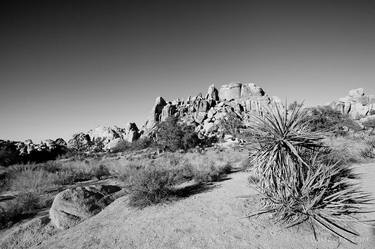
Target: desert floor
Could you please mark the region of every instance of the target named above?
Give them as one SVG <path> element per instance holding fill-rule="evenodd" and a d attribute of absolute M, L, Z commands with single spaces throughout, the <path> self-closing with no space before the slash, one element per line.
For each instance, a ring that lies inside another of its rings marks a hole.
<path fill-rule="evenodd" d="M 199 248 L 262 248 L 266 249 L 277 248 L 299 249 L 308 248 L 366 248 L 371 249 L 375 248 L 375 235 L 369 226 L 357 225 L 356 229 L 361 233 L 361 237 L 355 239 L 357 246 L 324 233 L 318 233 L 318 241 L 316 241 L 309 228 L 305 227 L 286 229 L 279 225 L 274 225 L 266 214 L 256 218 L 245 218 L 246 215 L 257 211 L 259 207 L 257 192 L 248 184 L 248 172 L 231 173 L 227 178 L 204 189 L 197 189 L 194 194 L 170 203 L 145 208 L 140 210 L 127 207 L 127 197 L 119 198 L 98 215 L 68 230 L 59 233 L 35 248 L 51 249 L 56 248 L 69 248 L 73 249 L 86 248 L 129 248 L 184 248 L 188 249 Z M 362 177 L 361 183 L 364 189 L 375 194 L 375 163 L 354 165 Z M 371 214 L 363 217 L 375 219 L 375 215 Z"/>

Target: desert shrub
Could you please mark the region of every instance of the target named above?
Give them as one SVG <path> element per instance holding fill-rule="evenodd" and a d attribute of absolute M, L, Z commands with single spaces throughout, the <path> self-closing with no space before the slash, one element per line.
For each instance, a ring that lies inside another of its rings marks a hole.
<path fill-rule="evenodd" d="M 258 187 L 263 196 L 264 208 L 260 213 L 273 213 L 276 221 L 285 223 L 291 227 L 307 222 L 312 229 L 315 236 L 317 227 L 326 229 L 335 235 L 352 242 L 348 237 L 357 233 L 345 227 L 344 220 L 356 221 L 352 215 L 359 213 L 361 205 L 369 203 L 369 196 L 359 190 L 352 180 L 356 177 L 351 168 L 347 165 L 334 162 L 330 164 L 322 163 L 319 159 L 319 152 L 322 147 L 320 134 L 311 132 L 306 121 L 306 113 L 298 106 L 291 110 L 273 105 L 261 116 L 256 117 L 257 122 L 252 127 L 254 136 L 258 139 L 257 152 L 252 159 L 255 169 L 256 175 L 259 180 Z"/>
<path fill-rule="evenodd" d="M 158 125 L 156 133 L 156 146 L 160 149 L 170 151 L 176 151 L 180 149 L 186 150 L 200 145 L 200 140 L 195 132 L 193 127 L 183 124 L 178 123 L 178 118 L 171 117 L 166 120 Z"/>
<path fill-rule="evenodd" d="M 135 171 L 132 176 L 128 178 L 130 185 L 131 193 L 129 199 L 129 205 L 137 207 L 144 207 L 150 205 L 159 203 L 164 201 L 168 199 L 171 194 L 171 188 L 175 183 L 176 176 L 174 171 L 166 169 L 153 167 L 146 168 L 142 168 Z"/>
<path fill-rule="evenodd" d="M 21 158 L 17 149 L 15 145 L 9 142 L 4 141 L 0 140 L 0 165 L 3 166 L 8 166 L 17 163 L 21 161 Z"/>
<path fill-rule="evenodd" d="M 20 194 L 14 199 L 8 202 L 6 206 L 2 208 L 0 206 L 0 229 L 8 227 L 17 222 L 23 219 L 35 214 L 37 209 L 40 208 L 40 199 L 38 193 L 34 192 L 25 192 Z"/>
<path fill-rule="evenodd" d="M 375 126 L 375 118 L 370 118 L 372 119 L 368 119 L 362 123 L 366 128 L 371 129 L 370 135 L 374 132 Z"/>
<path fill-rule="evenodd" d="M 362 157 L 367 158 L 375 158 L 375 138 L 371 138 L 367 140 L 366 139 L 365 145 L 366 143 L 366 147 L 365 148 L 361 150 L 361 153 Z"/>
<path fill-rule="evenodd" d="M 308 115 L 305 118 L 309 125 L 308 127 L 313 131 L 317 131 L 330 132 L 336 135 L 347 135 L 346 129 L 351 130 L 355 132 L 361 130 L 361 127 L 353 120 L 348 116 L 341 113 L 328 106 L 321 106 L 319 107 L 311 108 L 307 110 Z"/>
<path fill-rule="evenodd" d="M 154 143 L 152 139 L 150 137 L 146 136 L 146 137 L 139 138 L 138 140 L 134 141 L 130 144 L 130 149 L 135 150 L 139 150 L 146 149 L 154 146 L 153 142 Z"/>

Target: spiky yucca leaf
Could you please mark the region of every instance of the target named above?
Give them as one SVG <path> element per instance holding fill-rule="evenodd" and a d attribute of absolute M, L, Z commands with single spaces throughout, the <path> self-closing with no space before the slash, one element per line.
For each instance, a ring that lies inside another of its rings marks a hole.
<path fill-rule="evenodd" d="M 317 133 L 312 133 L 308 130 L 306 122 L 306 114 L 299 105 L 290 110 L 275 104 L 266 110 L 263 116 L 257 116 L 251 132 L 259 143 L 251 159 L 259 178 L 258 188 L 264 197 L 264 209 L 257 214 L 269 212 L 273 213 L 276 221 L 288 224 L 289 228 L 307 222 L 309 223 L 316 238 L 316 227 L 324 228 L 333 234 L 352 242 L 349 236 L 358 236 L 358 233 L 346 227 L 346 222 L 356 220 L 352 215 L 360 213 L 362 205 L 370 203 L 370 196 L 360 190 L 353 180 L 358 177 L 353 172 L 352 168 L 343 164 L 335 163 L 325 164 L 319 157 L 319 150 L 323 149 L 320 142 L 322 135 Z"/>
<path fill-rule="evenodd" d="M 293 110 L 289 110 L 276 104 L 272 104 L 269 108 L 266 108 L 263 116 L 254 116 L 254 121 L 253 125 L 250 129 L 254 137 L 258 142 L 257 147 L 253 148 L 256 152 L 254 157 L 252 158 L 252 162 L 255 166 L 264 188 L 268 188 L 277 189 L 281 187 L 289 188 L 288 184 L 295 184 L 300 185 L 303 174 L 307 171 L 308 165 L 300 155 L 301 150 L 315 150 L 321 146 L 320 141 L 322 138 L 319 133 L 312 133 L 308 128 L 306 121 L 306 117 L 307 113 L 300 106 L 296 106 Z M 292 181 L 297 179 L 297 183 Z"/>

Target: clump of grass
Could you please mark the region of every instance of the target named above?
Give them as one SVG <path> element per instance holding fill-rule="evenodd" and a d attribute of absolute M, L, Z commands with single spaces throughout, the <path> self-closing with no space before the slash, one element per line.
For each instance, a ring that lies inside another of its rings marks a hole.
<path fill-rule="evenodd" d="M 37 192 L 24 192 L 19 195 L 14 199 L 6 203 L 5 207 L 1 208 L 0 206 L 0 229 L 6 228 L 20 221 L 25 218 L 32 216 L 36 214 L 36 210 L 41 207 L 41 201 Z"/>
<path fill-rule="evenodd" d="M 298 105 L 289 110 L 274 104 L 261 116 L 256 117 L 256 122 L 252 128 L 252 133 L 258 142 L 252 161 L 255 168 L 256 175 L 259 180 L 258 187 L 263 196 L 264 206 L 263 210 L 255 215 L 263 213 L 273 213 L 276 222 L 281 222 L 291 227 L 307 222 L 311 227 L 316 238 L 316 227 L 323 228 L 335 235 L 351 242 L 350 235 L 359 236 L 356 232 L 346 227 L 343 221 L 354 221 L 353 215 L 360 213 L 362 205 L 369 203 L 370 199 L 368 195 L 360 190 L 353 182 L 356 177 L 351 168 L 344 163 L 334 162 L 336 158 L 329 161 L 321 158 L 319 152 L 322 148 L 321 134 L 309 132 L 306 121 L 306 113 Z"/>

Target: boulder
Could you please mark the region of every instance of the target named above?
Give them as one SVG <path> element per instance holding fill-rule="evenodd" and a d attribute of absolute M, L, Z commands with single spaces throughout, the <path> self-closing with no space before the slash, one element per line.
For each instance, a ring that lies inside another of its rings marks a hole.
<path fill-rule="evenodd" d="M 373 95 L 366 95 L 363 88 L 354 89 L 350 90 L 347 96 L 340 98 L 336 101 L 334 101 L 329 104 L 333 109 L 338 111 L 343 114 L 348 115 L 352 118 L 357 120 L 365 117 L 372 114 L 372 110 L 374 110 L 375 106 L 373 103 L 375 100 Z"/>
<path fill-rule="evenodd" d="M 91 145 L 93 144 L 89 135 L 81 132 L 73 135 L 73 138 L 68 141 L 68 147 L 69 149 L 82 150 L 88 150 Z"/>
<path fill-rule="evenodd" d="M 221 101 L 226 100 L 228 100 L 237 99 L 241 97 L 241 88 L 242 84 L 240 83 L 232 83 L 228 84 L 222 85 L 220 89 L 219 90 L 219 98 Z"/>
<path fill-rule="evenodd" d="M 349 91 L 349 96 L 355 98 L 357 98 L 365 95 L 364 89 L 362 88 L 356 88 L 358 89 L 353 89 Z"/>
<path fill-rule="evenodd" d="M 241 98 L 246 98 L 255 97 L 253 96 L 261 97 L 265 95 L 265 94 L 264 90 L 260 87 L 259 87 L 253 83 L 248 83 L 246 84 L 242 84 L 241 93 Z"/>
<path fill-rule="evenodd" d="M 209 86 L 207 94 L 207 99 L 209 99 L 217 101 L 219 100 L 219 93 L 217 89 L 216 89 L 214 84 L 213 84 Z"/>
<path fill-rule="evenodd" d="M 99 186 L 91 186 L 71 188 L 63 191 L 56 195 L 49 211 L 51 222 L 54 226 L 60 229 L 67 229 L 74 226 L 84 220 L 98 213 L 113 200 L 112 194 L 120 190 L 121 188 L 117 186 L 107 185 L 101 185 Z"/>
<path fill-rule="evenodd" d="M 115 153 L 116 152 L 122 151 L 126 145 L 126 141 L 124 139 L 120 138 L 117 138 L 111 141 L 107 144 L 104 146 L 104 150 L 107 151 Z"/>
<path fill-rule="evenodd" d="M 119 138 L 123 135 L 118 133 L 119 129 L 118 128 L 116 132 L 116 128 L 109 127 L 103 126 L 97 126 L 97 127 L 87 132 L 87 133 L 90 137 L 92 141 L 101 141 L 105 143 L 105 144 L 112 140 L 116 138 Z"/>
<path fill-rule="evenodd" d="M 177 111 L 177 110 L 176 106 L 171 104 L 168 104 L 163 107 L 162 112 L 160 117 L 160 121 L 162 122 L 168 119 L 168 118 L 173 116 Z"/>
<path fill-rule="evenodd" d="M 138 128 L 136 124 L 134 123 L 129 123 L 125 129 L 126 130 L 126 134 L 124 139 L 129 142 L 133 142 L 139 138 L 140 137 L 140 133 Z"/>
<path fill-rule="evenodd" d="M 55 140 L 54 143 L 59 146 L 63 146 L 66 147 L 67 145 L 66 141 L 64 139 L 60 138 L 59 138 Z"/>

